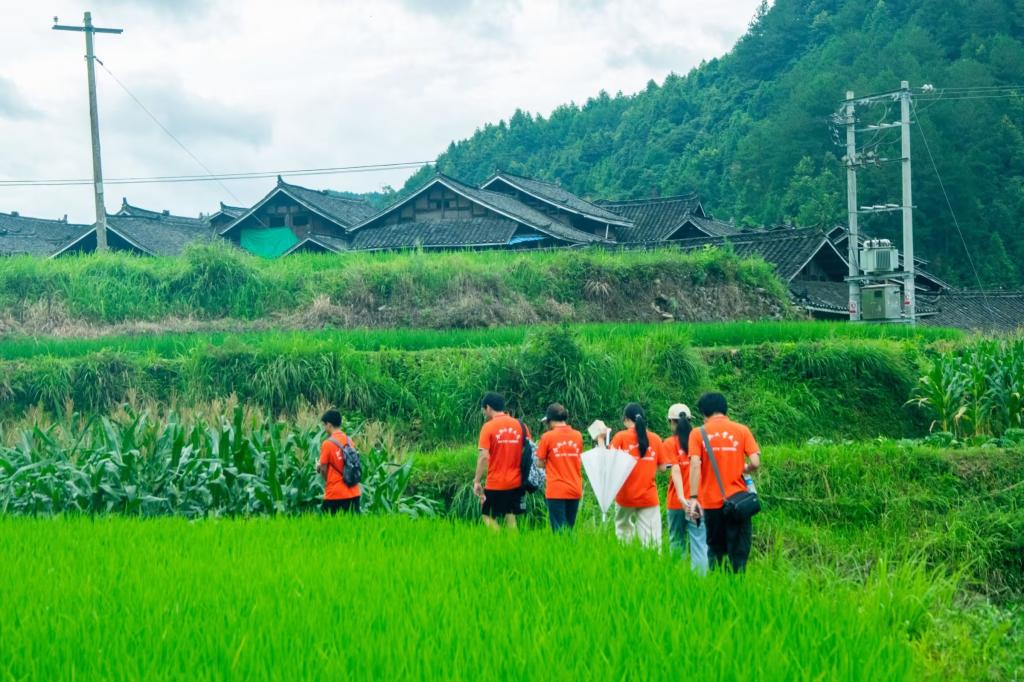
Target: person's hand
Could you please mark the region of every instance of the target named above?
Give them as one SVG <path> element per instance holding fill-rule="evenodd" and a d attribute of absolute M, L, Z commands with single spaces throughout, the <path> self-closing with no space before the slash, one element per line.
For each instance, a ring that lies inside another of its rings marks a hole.
<path fill-rule="evenodd" d="M 702 517 L 703 511 L 696 500 L 688 500 L 686 504 L 687 514 L 691 520 L 695 523 Z"/>
<path fill-rule="evenodd" d="M 481 483 L 478 481 L 474 481 L 473 488 L 473 494 L 477 497 L 483 502 L 485 497 L 484 490 Z"/>

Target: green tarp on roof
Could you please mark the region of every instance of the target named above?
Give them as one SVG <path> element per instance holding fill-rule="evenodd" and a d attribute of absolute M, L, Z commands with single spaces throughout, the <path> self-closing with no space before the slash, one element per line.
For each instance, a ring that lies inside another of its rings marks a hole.
<path fill-rule="evenodd" d="M 288 227 L 278 228 L 249 228 L 241 230 L 240 243 L 242 248 L 256 255 L 266 258 L 277 258 L 299 243 L 298 237 Z"/>

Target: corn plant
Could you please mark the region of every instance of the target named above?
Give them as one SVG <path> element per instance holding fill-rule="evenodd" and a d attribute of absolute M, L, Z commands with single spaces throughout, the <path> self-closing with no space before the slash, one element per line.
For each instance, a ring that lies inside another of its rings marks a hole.
<path fill-rule="evenodd" d="M 981 436 L 1000 436 L 1010 429 L 1019 429 L 1024 423 L 1024 338 L 978 340 L 970 345 L 942 354 L 934 360 L 919 381 L 910 402 L 926 409 L 933 419 L 932 428 L 952 433 L 958 437 Z"/>
<path fill-rule="evenodd" d="M 216 515 L 240 516 L 294 514 L 313 510 L 322 496 L 323 485 L 315 469 L 323 434 L 316 427 L 298 428 L 259 417 L 247 418 L 240 405 L 230 412 L 184 424 L 172 412 L 165 420 L 153 419 L 149 412 L 126 411 L 126 417 L 118 420 L 105 416 L 87 420 L 77 415 L 43 428 L 37 425 L 20 431 L 12 446 L 0 446 L 0 513 L 36 515 L 62 513 L 201 516 Z M 364 467 L 364 509 L 370 512 L 394 512 L 417 516 L 434 516 L 440 505 L 426 497 L 407 494 L 413 463 L 411 459 L 395 465 L 384 451 L 368 450 Z"/>

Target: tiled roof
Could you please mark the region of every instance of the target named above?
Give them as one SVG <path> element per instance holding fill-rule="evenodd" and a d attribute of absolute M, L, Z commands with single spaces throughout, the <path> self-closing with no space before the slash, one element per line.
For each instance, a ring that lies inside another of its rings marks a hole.
<path fill-rule="evenodd" d="M 696 211 L 700 204 L 696 192 L 685 195 L 651 199 L 623 201 L 597 201 L 599 205 L 633 222 L 635 227 L 631 229 L 621 229 L 617 231 L 619 241 L 625 243 L 645 243 L 665 241 L 690 217 L 703 217 L 703 212 Z"/>
<path fill-rule="evenodd" d="M 199 223 L 206 222 L 201 218 L 196 218 L 185 216 L 173 215 L 168 211 L 155 211 L 139 207 L 129 204 L 125 198 L 123 198 L 121 207 L 115 216 L 144 218 L 163 219 L 193 223 Z"/>
<path fill-rule="evenodd" d="M 498 181 L 503 181 L 525 193 L 558 208 L 562 208 L 598 221 L 619 225 L 628 226 L 632 222 L 620 215 L 598 205 L 585 200 L 568 191 L 556 184 L 520 176 L 505 171 L 501 171 L 481 186 L 485 190 Z"/>
<path fill-rule="evenodd" d="M 516 221 L 487 218 L 470 218 L 403 223 L 367 228 L 356 231 L 352 239 L 352 250 L 369 250 L 398 249 L 419 247 L 426 248 L 465 248 L 508 245 L 518 227 Z"/>
<path fill-rule="evenodd" d="M 159 256 L 179 256 L 188 244 L 198 241 L 211 239 L 210 229 L 205 222 L 193 219 L 183 220 L 165 216 L 156 218 L 150 218 L 131 216 L 107 216 L 108 227 L 138 245 L 148 253 Z"/>
<path fill-rule="evenodd" d="M 783 280 L 788 282 L 793 279 L 813 256 L 823 247 L 833 248 L 824 233 L 815 228 L 805 228 L 786 231 L 758 232 L 745 232 L 736 236 L 679 240 L 673 243 L 686 250 L 693 250 L 711 246 L 721 246 L 728 242 L 740 257 L 759 257 L 775 267 L 777 273 Z"/>
<path fill-rule="evenodd" d="M 0 256 L 9 255 L 29 255 L 47 257 L 52 255 L 91 230 L 91 225 L 71 224 L 64 220 L 53 220 L 25 217 L 14 214 L 0 213 Z"/>
<path fill-rule="evenodd" d="M 559 239 L 574 243 L 594 243 L 604 241 L 599 237 L 564 224 L 508 195 L 488 190 L 471 187 L 446 176 L 439 175 L 452 189 L 461 193 L 478 203 L 504 214 L 517 221 Z"/>
<path fill-rule="evenodd" d="M 232 218 L 236 218 L 242 215 L 248 211 L 248 208 L 244 207 L 231 206 L 220 202 L 219 210 L 215 213 L 213 215 L 221 214 Z"/>
<path fill-rule="evenodd" d="M 696 226 L 696 227 L 710 236 L 723 237 L 742 234 L 743 230 L 732 224 L 712 218 L 692 216 L 687 220 Z"/>
<path fill-rule="evenodd" d="M 366 200 L 351 198 L 330 190 L 315 190 L 287 183 L 279 179 L 278 186 L 295 199 L 331 219 L 346 229 L 360 223 L 375 213 L 374 209 Z"/>
<path fill-rule="evenodd" d="M 172 216 L 145 217 L 130 215 L 115 215 L 107 215 L 107 229 L 147 255 L 162 256 L 180 256 L 188 244 L 213 238 L 209 227 L 205 221 L 195 219 Z M 95 226 L 87 226 L 85 232 L 76 239 L 62 247 L 58 253 L 74 245 L 83 239 L 95 233 Z"/>
<path fill-rule="evenodd" d="M 294 246 L 281 255 L 285 256 L 300 251 L 319 248 L 332 253 L 338 253 L 344 251 L 350 250 L 350 245 L 344 240 L 330 235 L 312 234 L 306 237 Z"/>
<path fill-rule="evenodd" d="M 921 323 L 931 326 L 953 327 L 971 330 L 998 331 L 1013 331 L 1024 328 L 1024 291 L 994 291 L 990 292 L 949 290 L 932 296 L 918 295 L 918 304 L 928 306 L 935 311 L 933 315 L 927 315 L 921 318 Z"/>
<path fill-rule="evenodd" d="M 514 197 L 498 192 L 472 187 L 442 174 L 437 174 L 434 178 L 411 195 L 385 208 L 353 228 L 356 234 L 365 229 L 369 223 L 397 209 L 434 185 L 439 183 L 474 202 L 504 216 L 509 219 L 532 228 L 544 234 L 573 244 L 602 242 L 602 238 L 566 225 L 527 205 Z"/>

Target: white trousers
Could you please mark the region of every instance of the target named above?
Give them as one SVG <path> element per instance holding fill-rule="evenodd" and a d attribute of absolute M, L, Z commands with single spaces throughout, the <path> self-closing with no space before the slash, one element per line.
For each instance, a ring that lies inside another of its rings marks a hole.
<path fill-rule="evenodd" d="M 647 547 L 655 548 L 660 550 L 661 544 L 662 526 L 659 506 L 641 508 L 617 507 L 615 518 L 616 535 L 623 543 L 629 543 L 635 538 L 639 538 L 640 542 Z"/>

